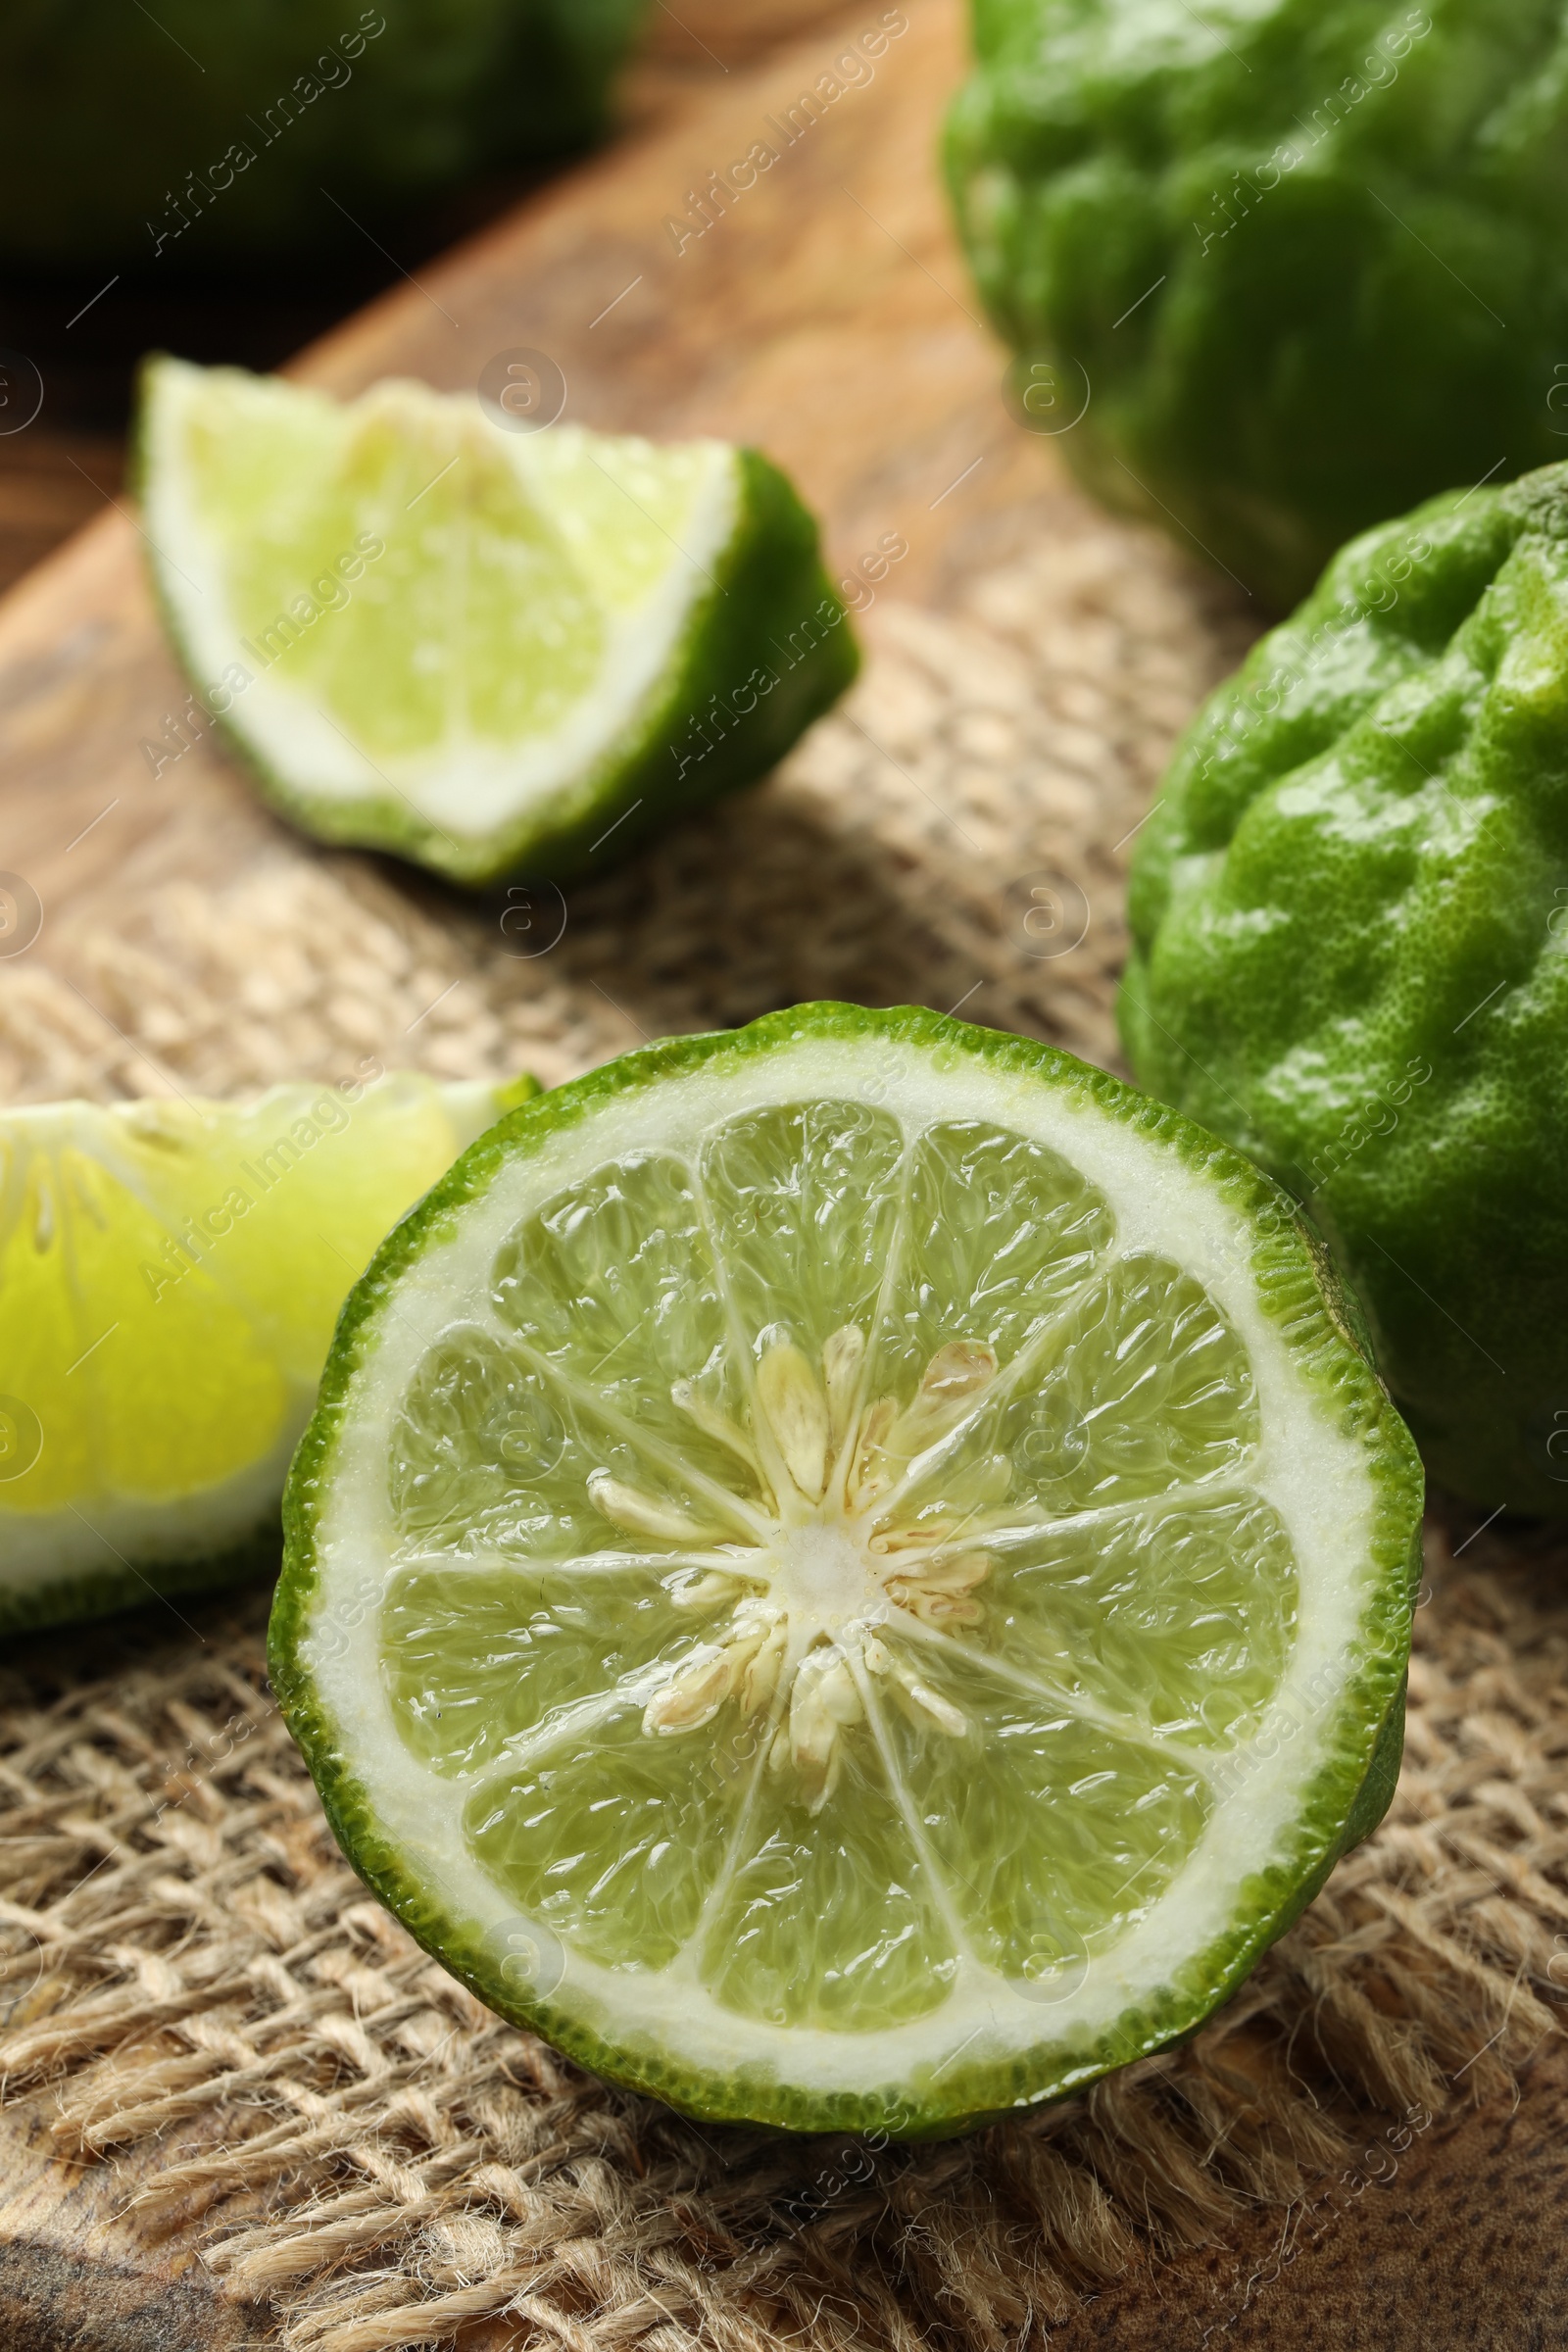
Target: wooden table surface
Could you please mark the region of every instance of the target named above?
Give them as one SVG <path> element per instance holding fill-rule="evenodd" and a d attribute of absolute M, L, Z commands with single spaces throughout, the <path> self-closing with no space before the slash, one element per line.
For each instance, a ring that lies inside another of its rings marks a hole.
<path fill-rule="evenodd" d="M 841 38 L 883 16 L 878 0 L 846 10 L 761 0 L 748 11 L 687 8 L 663 28 L 634 86 L 633 125 L 612 150 L 554 181 L 475 239 L 388 292 L 304 356 L 299 373 L 344 394 L 392 371 L 466 390 L 489 355 L 523 342 L 550 351 L 567 375 L 572 416 L 594 425 L 758 440 L 796 476 L 843 563 L 894 526 L 911 540 L 900 593 L 940 608 L 948 580 L 989 545 L 1027 530 L 1056 493 L 1048 450 L 1012 425 L 999 394 L 1002 358 L 979 324 L 933 181 L 935 125 L 963 62 L 956 0 L 908 0 L 872 82 L 846 96 L 709 235 L 678 247 L 665 222 L 820 72 Z M 1051 2336 L 1062 2351 L 1272 2345 L 1290 2352 L 1443 2352 L 1462 2344 L 1520 2351 L 1568 2343 L 1568 2061 L 1556 2050 L 1537 2061 L 1518 2106 L 1454 2113 L 1396 2156 L 1376 2141 L 1351 2176 L 1324 2181 L 1303 2210 L 1257 2215 L 1221 2245 L 1126 2278 Z M 162 646 L 142 582 L 135 520 L 112 507 L 0 605 L 0 865 L 28 875 L 51 911 L 87 919 L 149 880 L 186 872 L 225 881 L 280 830 L 233 774 L 201 747 L 157 780 L 136 749 L 183 691 Z M 120 2171 L 64 2167 L 47 2152 L 47 2098 L 13 2105 L 0 2129 L 0 2352 L 217 2352 L 277 2340 L 265 2319 L 219 2302 L 198 2261 L 198 2234 L 146 2242 L 122 2214 L 144 2153 Z M 112 427 L 78 440 L 47 433 L 0 458 L 0 551 L 38 546 L 93 503 L 63 480 L 78 466 L 112 492 L 119 447 Z M 494 2332 L 470 2338 L 465 2352 L 497 2352 Z"/>
<path fill-rule="evenodd" d="M 210 364 L 223 359 L 259 368 L 277 367 L 331 324 L 399 280 L 398 264 L 368 239 L 359 257 L 337 260 L 302 286 L 298 271 L 271 277 L 221 270 L 181 280 L 155 270 L 128 275 L 107 301 L 74 318 L 104 273 L 55 275 L 0 271 L 0 351 L 19 351 L 40 368 L 46 392 L 36 421 L 23 432 L 0 434 L 0 594 L 122 493 L 124 464 L 124 414 L 131 371 L 143 352 L 166 348 Z M 660 0 L 650 0 L 646 29 L 622 81 L 616 112 L 621 148 L 647 136 L 809 28 L 842 14 L 842 0 L 684 0 L 677 16 Z M 419 272 L 436 254 L 507 212 L 553 172 L 521 170 L 462 189 L 382 232 L 403 265 Z"/>

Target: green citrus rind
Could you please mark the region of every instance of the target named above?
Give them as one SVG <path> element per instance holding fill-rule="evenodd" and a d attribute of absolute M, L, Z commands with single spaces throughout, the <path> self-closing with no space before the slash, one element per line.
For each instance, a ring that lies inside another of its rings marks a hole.
<path fill-rule="evenodd" d="M 341 1845 L 359 1873 L 423 1946 L 498 2014 L 537 2031 L 596 2074 L 705 2119 L 757 2122 L 800 2131 L 881 2130 L 904 2139 L 941 2136 L 1071 2090 L 1191 2033 L 1230 1993 L 1320 1886 L 1339 1855 L 1382 1818 L 1397 1772 L 1411 1615 L 1418 1576 L 1422 1475 L 1413 1446 L 1355 1338 L 1331 1271 L 1289 1199 L 1249 1161 L 1176 1113 L 1064 1053 L 1024 1039 L 977 1030 L 922 1009 L 815 1004 L 770 1015 L 738 1032 L 679 1039 L 631 1054 L 514 1113 L 472 1147 L 383 1246 L 343 1309 L 315 1417 L 294 1460 L 284 1503 L 285 1558 L 269 1636 L 272 1683 Z M 913 1048 L 948 1071 L 974 1062 L 1009 1081 L 1040 1082 L 1104 1113 L 1198 1175 L 1255 1230 L 1250 1269 L 1262 1311 L 1283 1335 L 1306 1392 L 1365 1456 L 1373 1507 L 1366 1594 L 1355 1636 L 1353 1671 L 1321 1736 L 1321 1760 L 1303 1788 L 1287 1850 L 1248 1882 L 1244 1900 L 1224 1933 L 1187 1960 L 1155 1998 L 1120 2016 L 1093 2046 L 1063 2053 L 1049 2040 L 1006 2061 L 943 2067 L 940 2079 L 878 2082 L 844 2091 L 806 2090 L 761 2068 L 716 2074 L 622 2048 L 550 1999 L 520 1999 L 480 1937 L 452 1921 L 409 1868 L 323 1702 L 304 1652 L 321 1587 L 318 1543 L 358 1371 L 375 1350 L 379 1318 L 395 1305 L 400 1278 L 446 1237 L 503 1170 L 588 1116 L 699 1067 L 739 1076 L 777 1046 L 827 1039 Z"/>
<path fill-rule="evenodd" d="M 1555 465 L 1509 483 L 1450 491 L 1347 544 L 1308 598 L 1210 696 L 1179 744 L 1137 846 L 1129 881 L 1130 949 L 1117 1010 L 1126 1058 L 1139 1082 L 1236 1143 L 1307 1202 L 1366 1307 L 1382 1371 L 1438 1482 L 1478 1508 L 1564 1516 L 1568 1390 L 1564 1041 L 1568 1012 L 1561 819 L 1568 678 L 1558 612 L 1568 570 L 1568 466 Z"/>
<path fill-rule="evenodd" d="M 220 1550 L 187 1558 L 146 1562 L 136 1568 L 126 1564 L 62 1578 L 46 1586 L 17 1594 L 0 1590 L 0 1635 L 20 1636 L 85 1621 L 178 1597 L 201 1595 L 275 1575 L 282 1541 L 274 1510 L 265 1515 L 251 1535 Z"/>
<path fill-rule="evenodd" d="M 845 607 L 823 567 L 817 524 L 784 474 L 757 450 L 735 449 L 735 508 L 731 531 L 709 571 L 709 586 L 693 600 L 661 676 L 611 742 L 543 803 L 481 835 L 454 836 L 396 793 L 323 794 L 288 774 L 259 749 L 244 726 L 244 703 L 208 714 L 218 739 L 277 811 L 323 843 L 387 851 L 466 888 L 486 888 L 517 876 L 561 883 L 606 869 L 681 817 L 764 776 L 852 684 L 861 661 Z M 199 698 L 210 686 L 189 647 L 175 564 L 149 544 L 148 570 L 166 636 Z M 152 475 L 152 406 L 161 356 L 144 361 L 133 440 L 132 478 L 145 505 Z M 689 756 L 698 721 L 711 727 L 717 740 L 699 756 Z"/>
<path fill-rule="evenodd" d="M 975 69 L 948 115 L 946 175 L 960 235 L 991 320 L 1019 357 L 1014 395 L 1023 422 L 1063 428 L 1052 444 L 1091 494 L 1170 533 L 1186 555 L 1225 570 L 1279 612 L 1298 602 L 1344 540 L 1436 492 L 1537 466 L 1560 455 L 1564 294 L 1555 190 L 1568 112 L 1554 11 L 1473 0 L 1442 10 L 1370 0 L 1249 0 L 1218 15 L 1176 0 L 983 0 L 973 10 Z"/>

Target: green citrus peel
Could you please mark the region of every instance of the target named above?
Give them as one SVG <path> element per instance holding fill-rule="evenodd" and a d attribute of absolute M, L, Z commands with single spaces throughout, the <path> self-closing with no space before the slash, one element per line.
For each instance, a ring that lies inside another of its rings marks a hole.
<path fill-rule="evenodd" d="M 1568 1226 L 1565 1214 L 1568 842 L 1562 814 L 1568 768 L 1568 468 L 1557 466 L 1502 488 L 1450 493 L 1348 547 L 1294 619 L 1265 639 L 1199 715 L 1140 841 L 1130 895 L 1134 946 L 1120 1006 L 1127 1053 L 1140 1082 L 1241 1146 L 1309 1205 L 1368 1311 L 1380 1364 L 1439 1480 L 1479 1504 L 1560 1514 L 1568 1507 Z"/>
<path fill-rule="evenodd" d="M 418 1937 L 486 2000 L 607 2075 L 701 2115 L 927 2134 L 1063 2091 L 1188 2030 L 1221 2000 L 1387 1802 L 1396 1763 L 1421 1477 L 1408 1439 L 1348 1331 L 1321 1256 L 1275 1187 L 1225 1146 L 1065 1054 L 919 1012 L 818 1005 L 631 1054 L 504 1120 L 391 1237 L 350 1300 L 288 1493 L 286 1560 L 270 1637 L 273 1681 L 346 1852 Z"/>
<path fill-rule="evenodd" d="M 503 429 L 472 397 L 440 396 L 414 382 L 384 382 L 347 407 L 290 383 L 161 359 L 148 364 L 138 436 L 149 564 L 171 636 L 201 704 L 270 801 L 319 838 L 388 849 L 472 886 L 519 874 L 556 879 L 603 868 L 677 816 L 763 774 L 854 677 L 858 658 L 843 606 L 822 571 L 815 525 L 781 473 L 756 453 L 711 440 L 663 447 L 564 423 L 532 431 Z"/>
<path fill-rule="evenodd" d="M 951 115 L 947 165 L 960 230 L 989 312 L 1018 357 L 1017 411 L 1030 429 L 1060 432 L 1055 445 L 1095 494 L 1170 531 L 1189 554 L 1226 568 L 1276 611 L 1290 609 L 1346 538 L 1432 494 L 1560 458 L 1568 419 L 1568 278 L 1560 263 L 1560 170 L 1568 118 L 1560 12 L 1546 0 L 974 0 L 976 71 Z"/>

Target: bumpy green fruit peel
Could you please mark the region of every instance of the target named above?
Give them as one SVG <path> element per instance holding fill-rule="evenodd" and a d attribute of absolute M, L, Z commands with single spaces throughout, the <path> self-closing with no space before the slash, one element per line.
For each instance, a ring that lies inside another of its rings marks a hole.
<path fill-rule="evenodd" d="M 953 109 L 947 155 L 956 208 L 980 288 L 1002 333 L 1042 375 L 1038 406 L 1048 426 L 1090 405 L 1058 444 L 1084 482 L 1113 506 L 1147 515 L 1281 610 L 1293 605 L 1347 537 L 1452 484 L 1516 473 L 1562 456 L 1568 427 L 1568 251 L 1560 234 L 1568 166 L 1568 102 L 1561 11 L 1544 0 L 1431 0 L 1428 6 L 1331 0 L 976 0 L 977 73 Z"/>
<path fill-rule="evenodd" d="M 1137 857 L 1130 897 L 1134 946 L 1120 1005 L 1127 1054 L 1143 1084 L 1250 1152 L 1311 1208 L 1366 1304 L 1382 1368 L 1440 1480 L 1482 1505 L 1568 1513 L 1568 466 L 1549 467 L 1503 488 L 1450 493 L 1347 547 L 1300 612 L 1263 641 L 1202 711 L 1179 752 Z"/>

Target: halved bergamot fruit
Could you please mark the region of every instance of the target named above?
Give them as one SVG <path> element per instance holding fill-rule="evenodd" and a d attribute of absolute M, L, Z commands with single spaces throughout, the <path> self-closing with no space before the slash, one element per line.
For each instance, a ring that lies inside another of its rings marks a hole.
<path fill-rule="evenodd" d="M 388 1241 L 349 1302 L 285 1501 L 286 1563 L 272 1620 L 272 1678 L 346 1852 L 419 1939 L 483 1998 L 608 2077 L 704 2116 L 928 2135 L 1064 2091 L 1187 2031 L 1222 1999 L 1386 1806 L 1397 1765 L 1421 1492 L 1416 1456 L 1288 1199 L 1234 1151 L 1067 1054 L 917 1011 L 816 1005 L 633 1054 L 502 1121 Z"/>
<path fill-rule="evenodd" d="M 307 1421 L 339 1305 L 390 1225 L 500 1113 L 535 1091 L 534 1083 L 447 1085 L 406 1073 L 275 1087 L 249 1106 L 184 1099 L 103 1105 L 77 1101 L 0 1111 L 0 1298 L 5 1334 L 0 1401 L 0 1630 L 62 1621 L 227 1581 L 276 1559 L 279 1499 L 290 1454 Z"/>
<path fill-rule="evenodd" d="M 317 837 L 388 849 L 472 886 L 519 873 L 558 879 L 607 865 L 667 820 L 765 772 L 853 678 L 858 659 L 844 609 L 821 568 L 816 525 L 783 475 L 758 453 L 710 439 L 668 446 L 568 426 L 515 433 L 491 422 L 477 401 L 388 380 L 348 406 L 283 380 L 156 358 L 144 371 L 138 458 L 150 564 L 168 628 L 201 704 L 278 808 Z"/>

